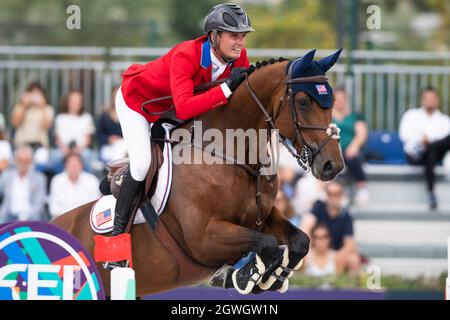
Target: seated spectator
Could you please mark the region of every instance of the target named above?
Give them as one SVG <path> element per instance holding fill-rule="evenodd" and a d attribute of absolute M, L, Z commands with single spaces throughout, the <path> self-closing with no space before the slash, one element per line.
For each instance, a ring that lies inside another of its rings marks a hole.
<path fill-rule="evenodd" d="M 103 111 L 98 119 L 97 130 L 97 134 L 100 151 L 100 159 L 106 163 L 112 160 L 126 157 L 127 151 L 126 145 L 123 138 L 120 124 L 117 115 L 115 107 L 115 96 L 119 87 L 115 87 L 112 92 L 111 102 L 111 106 Z"/>
<path fill-rule="evenodd" d="M 337 252 L 331 248 L 331 236 L 328 227 L 324 224 L 319 223 L 315 225 L 311 232 L 311 236 L 310 249 L 308 255 L 305 257 L 302 269 L 308 275 L 319 277 L 338 274 L 342 272 L 343 267 L 341 262 L 338 258 Z"/>
<path fill-rule="evenodd" d="M 0 193 L 2 197 L 2 202 L 0 208 L 0 223 L 12 221 L 41 220 L 45 218 L 46 187 L 46 179 L 44 175 L 33 168 L 33 151 L 30 146 L 25 145 L 18 147 L 15 151 L 15 167 L 7 170 L 1 175 L 0 182 Z"/>
<path fill-rule="evenodd" d="M 55 117 L 55 141 L 58 148 L 52 152 L 52 165 L 55 172 L 61 172 L 63 169 L 63 159 L 70 153 L 77 153 L 82 156 L 86 170 L 90 172 L 90 166 L 92 159 L 92 150 L 90 149 L 92 142 L 92 136 L 95 132 L 95 126 L 91 114 L 84 112 L 83 99 L 82 93 L 78 91 L 71 91 L 62 99 L 61 112 Z"/>
<path fill-rule="evenodd" d="M 429 193 L 428 199 L 430 208 L 433 210 L 437 208 L 437 199 L 434 190 L 435 179 L 434 168 L 437 162 L 441 161 L 446 153 L 450 148 L 450 118 L 439 111 L 440 99 L 437 90 L 431 87 L 428 87 L 421 91 L 421 107 L 408 110 L 402 117 L 400 124 L 399 132 L 400 138 L 404 144 L 404 152 L 409 163 L 416 165 L 424 165 L 427 188 Z"/>
<path fill-rule="evenodd" d="M 309 235 L 311 235 L 311 231 L 317 223 L 322 223 L 326 225 L 330 231 L 331 237 L 331 245 L 332 249 L 336 250 L 337 254 L 342 259 L 343 269 L 352 272 L 357 272 L 361 264 L 361 257 L 358 252 L 356 244 L 353 235 L 353 221 L 347 209 L 342 206 L 345 200 L 344 195 L 344 189 L 342 184 L 336 181 L 333 181 L 326 184 L 325 189 L 326 197 L 325 201 L 317 201 L 312 208 L 311 213 L 304 216 L 302 220 L 302 230 Z"/>
<path fill-rule="evenodd" d="M 289 200 L 285 195 L 282 190 L 279 190 L 276 197 L 274 205 L 281 213 L 285 218 L 289 220 L 292 224 L 299 228 L 300 225 L 300 216 L 296 214 L 292 206 L 291 205 Z"/>
<path fill-rule="evenodd" d="M 26 89 L 17 105 L 13 108 L 11 121 L 12 125 L 15 130 L 14 134 L 13 143 L 15 147 L 25 144 L 30 145 L 35 151 L 38 150 L 42 154 L 46 154 L 46 159 L 43 160 L 48 162 L 49 132 L 54 120 L 54 109 L 48 103 L 45 90 L 40 84 L 39 82 L 31 82 Z"/>
<path fill-rule="evenodd" d="M 367 178 L 363 168 L 364 157 L 361 150 L 367 140 L 368 132 L 367 126 L 362 115 L 352 111 L 348 101 L 347 94 L 343 88 L 337 88 L 335 91 L 335 100 L 333 108 L 333 121 L 337 124 L 340 129 L 340 143 L 346 168 L 349 174 L 356 182 L 356 191 L 354 199 L 355 205 L 363 206 L 369 202 L 369 194 L 367 186 Z"/>
<path fill-rule="evenodd" d="M 3 114 L 0 113 L 0 174 L 9 167 L 13 157 L 12 154 L 12 148 L 10 143 L 5 134 L 5 120 Z"/>
<path fill-rule="evenodd" d="M 69 153 L 66 157 L 64 161 L 65 170 L 61 173 L 54 176 L 50 184 L 49 207 L 50 215 L 54 218 L 76 207 L 98 199 L 101 195 L 99 191 L 99 180 L 95 175 L 83 171 L 83 162 L 81 156 L 76 153 Z"/>

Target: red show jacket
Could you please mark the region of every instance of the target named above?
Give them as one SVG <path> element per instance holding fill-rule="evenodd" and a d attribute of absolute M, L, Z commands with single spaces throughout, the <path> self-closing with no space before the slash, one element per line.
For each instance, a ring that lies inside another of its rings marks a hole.
<path fill-rule="evenodd" d="M 150 122 L 156 122 L 159 116 L 151 116 L 141 110 L 142 103 L 148 100 L 165 96 L 173 96 L 173 99 L 155 102 L 145 105 L 146 109 L 152 112 L 159 112 L 168 110 L 174 103 L 177 117 L 182 120 L 189 119 L 208 111 L 218 106 L 227 104 L 227 99 L 219 85 L 194 96 L 194 86 L 211 81 L 212 67 L 210 52 L 210 43 L 206 35 L 196 39 L 183 42 L 177 45 L 163 56 L 146 64 L 134 64 L 122 73 L 123 80 L 121 88 L 124 99 L 128 107 L 141 114 Z M 240 58 L 232 62 L 232 67 L 250 67 L 245 48 L 243 49 Z M 228 77 L 232 69 L 228 65 L 219 79 Z"/>

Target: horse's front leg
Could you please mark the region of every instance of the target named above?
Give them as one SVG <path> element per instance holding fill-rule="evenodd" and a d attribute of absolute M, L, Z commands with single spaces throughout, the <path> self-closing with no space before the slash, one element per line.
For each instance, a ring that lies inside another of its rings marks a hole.
<path fill-rule="evenodd" d="M 306 256 L 309 250 L 309 245 L 310 241 L 308 235 L 288 221 L 275 206 L 272 210 L 268 218 L 264 223 L 263 232 L 271 235 L 275 237 L 280 245 L 287 245 L 283 259 L 278 266 L 273 266 L 272 270 L 267 270 L 259 286 L 260 290 L 278 290 L 281 292 L 287 291 L 288 281 L 288 277 L 292 276 L 294 270 L 300 269 L 302 263 L 302 259 Z M 258 289 L 255 288 L 254 293 L 258 293 Z"/>
<path fill-rule="evenodd" d="M 238 267 L 225 270 L 221 269 L 223 280 L 223 287 L 233 287 L 243 294 L 249 293 L 255 285 L 259 283 L 268 266 L 276 264 L 279 257 L 278 241 L 274 236 L 243 227 L 224 220 L 212 218 L 208 223 L 203 234 L 187 241 L 194 257 L 199 261 L 208 265 L 212 265 L 220 261 L 232 264 L 249 252 L 253 253 Z"/>

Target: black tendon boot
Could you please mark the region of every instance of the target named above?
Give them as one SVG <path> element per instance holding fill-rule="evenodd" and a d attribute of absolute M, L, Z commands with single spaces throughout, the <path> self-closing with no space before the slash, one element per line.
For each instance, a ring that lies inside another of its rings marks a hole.
<path fill-rule="evenodd" d="M 133 211 L 136 210 L 142 197 L 144 185 L 144 181 L 137 181 L 133 179 L 129 170 L 124 174 L 115 208 L 114 224 L 112 232 L 112 236 L 116 236 L 125 232 Z M 115 267 L 127 267 L 129 261 L 121 261 L 117 262 L 107 262 L 104 267 L 107 269 L 111 269 Z"/>

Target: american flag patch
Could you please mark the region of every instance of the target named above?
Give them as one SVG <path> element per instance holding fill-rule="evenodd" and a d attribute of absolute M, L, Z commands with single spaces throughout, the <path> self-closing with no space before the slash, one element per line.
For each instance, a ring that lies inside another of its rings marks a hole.
<path fill-rule="evenodd" d="M 320 84 L 316 85 L 316 87 L 317 90 L 319 95 L 324 95 L 328 94 L 326 87 L 324 84 Z"/>
<path fill-rule="evenodd" d="M 99 226 L 109 221 L 111 221 L 112 217 L 111 213 L 111 209 L 107 209 L 109 210 L 106 210 L 97 214 L 96 217 L 96 225 Z"/>

